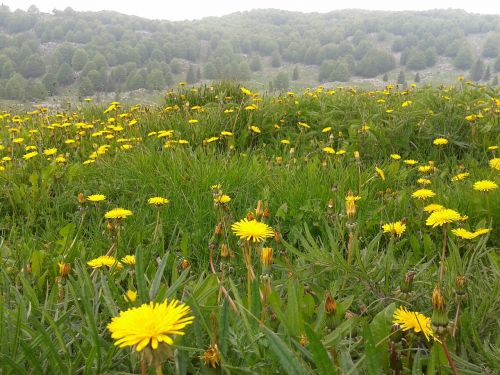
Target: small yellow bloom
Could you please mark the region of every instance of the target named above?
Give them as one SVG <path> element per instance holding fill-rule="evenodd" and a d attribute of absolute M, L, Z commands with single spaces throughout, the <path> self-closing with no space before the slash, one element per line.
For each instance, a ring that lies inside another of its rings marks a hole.
<path fill-rule="evenodd" d="M 400 160 L 401 158 L 402 157 L 398 154 L 391 154 L 390 157 L 392 160 Z"/>
<path fill-rule="evenodd" d="M 490 160 L 489 161 L 489 166 L 493 169 L 500 171 L 500 158 L 494 158 Z"/>
<path fill-rule="evenodd" d="M 86 264 L 95 269 L 97 268 L 101 268 L 105 266 L 109 268 L 116 266 L 116 268 L 122 268 L 123 266 L 121 263 L 116 260 L 116 258 L 109 256 L 104 255 L 87 262 L 88 263 Z"/>
<path fill-rule="evenodd" d="M 411 196 L 416 199 L 425 200 L 425 199 L 434 197 L 436 195 L 432 190 L 428 189 L 420 189 L 414 192 L 413 192 Z"/>
<path fill-rule="evenodd" d="M 102 194 L 95 194 L 93 195 L 89 195 L 87 198 L 88 201 L 93 202 L 100 202 L 105 200 L 106 198 L 106 196 Z"/>
<path fill-rule="evenodd" d="M 108 219 L 124 219 L 128 217 L 133 215 L 132 211 L 126 209 L 120 208 L 115 208 L 105 213 L 105 218 Z"/>
<path fill-rule="evenodd" d="M 127 265 L 130 266 L 134 266 L 136 262 L 135 255 L 127 255 L 123 257 L 122 256 L 121 261 L 122 263 Z"/>
<path fill-rule="evenodd" d="M 335 150 L 331 147 L 324 147 L 323 150 L 324 153 L 329 154 L 335 154 Z"/>
<path fill-rule="evenodd" d="M 434 138 L 433 144 L 436 145 L 444 145 L 448 144 L 448 140 L 445 138 L 436 138 L 435 140 Z"/>
<path fill-rule="evenodd" d="M 23 154 L 23 159 L 28 160 L 38 155 L 38 152 L 37 151 L 33 151 L 33 152 L 28 153 L 24 155 Z"/>
<path fill-rule="evenodd" d="M 388 223 L 383 225 L 382 228 L 384 232 L 385 233 L 389 233 L 400 238 L 403 233 L 405 232 L 406 228 L 406 224 L 405 224 L 400 221 L 396 221 L 398 222 Z"/>
<path fill-rule="evenodd" d="M 274 237 L 274 232 L 271 227 L 264 223 L 253 220 L 249 220 L 245 218 L 231 225 L 234 234 L 242 239 L 256 243 L 258 243 L 264 240 L 269 237 Z"/>
<path fill-rule="evenodd" d="M 231 200 L 231 199 L 228 195 L 222 194 L 217 196 L 214 199 L 214 203 L 220 205 L 224 205 L 230 202 Z"/>
<path fill-rule="evenodd" d="M 385 176 L 384 171 L 380 168 L 376 166 L 375 168 L 376 172 L 381 179 L 385 181 Z"/>
<path fill-rule="evenodd" d="M 138 291 L 127 290 L 127 291 L 124 295 L 124 297 L 125 301 L 129 302 L 133 302 L 132 303 L 136 301 L 138 293 L 136 292 Z"/>
<path fill-rule="evenodd" d="M 153 197 L 148 199 L 148 204 L 153 205 L 157 207 L 162 206 L 169 203 L 170 202 L 168 199 L 161 197 Z"/>
<path fill-rule="evenodd" d="M 486 192 L 497 189 L 498 187 L 498 185 L 494 182 L 490 180 L 479 180 L 481 181 L 476 181 L 473 185 L 473 189 L 477 191 L 481 191 Z"/>
<path fill-rule="evenodd" d="M 462 172 L 464 173 L 460 173 L 452 177 L 451 180 L 453 182 L 461 181 L 463 180 L 470 175 L 468 172 Z"/>
<path fill-rule="evenodd" d="M 457 212 L 451 209 L 444 209 L 432 212 L 426 221 L 426 225 L 434 227 L 443 225 L 449 223 L 455 222 L 461 220 L 461 215 Z"/>
<path fill-rule="evenodd" d="M 430 213 L 444 209 L 445 207 L 439 204 L 430 204 L 426 206 L 425 206 L 423 210 L 426 212 Z"/>

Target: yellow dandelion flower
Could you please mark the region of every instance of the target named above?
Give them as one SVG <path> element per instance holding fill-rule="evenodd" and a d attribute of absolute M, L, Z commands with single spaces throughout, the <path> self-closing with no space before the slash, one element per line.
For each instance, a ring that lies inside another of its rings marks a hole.
<path fill-rule="evenodd" d="M 260 134 L 261 133 L 261 129 L 258 127 L 254 125 L 252 126 L 250 126 L 250 131 L 251 129 L 252 133 L 256 134 Z"/>
<path fill-rule="evenodd" d="M 23 159 L 28 160 L 38 155 L 38 152 L 37 151 L 33 151 L 33 152 L 28 153 L 24 155 L 23 154 Z"/>
<path fill-rule="evenodd" d="M 304 128 L 309 129 L 310 127 L 311 126 L 306 123 L 302 122 L 298 122 L 298 125 Z"/>
<path fill-rule="evenodd" d="M 264 223 L 253 220 L 249 220 L 245 218 L 231 225 L 234 234 L 242 239 L 249 241 L 256 242 L 260 242 L 269 237 L 274 236 L 274 232 L 271 227 Z"/>
<path fill-rule="evenodd" d="M 493 169 L 500 171 L 500 158 L 494 158 L 490 160 L 489 161 L 489 166 Z"/>
<path fill-rule="evenodd" d="M 132 211 L 126 209 L 120 208 L 115 208 L 105 213 L 105 218 L 108 219 L 124 219 L 128 217 L 129 216 L 133 215 Z"/>
<path fill-rule="evenodd" d="M 327 133 L 332 131 L 332 128 L 330 127 L 326 127 L 322 129 L 322 133 Z"/>
<path fill-rule="evenodd" d="M 105 200 L 106 198 L 106 196 L 102 194 L 92 194 L 94 195 L 89 195 L 87 198 L 88 201 L 93 202 L 100 202 Z"/>
<path fill-rule="evenodd" d="M 135 302 L 137 298 L 138 293 L 136 292 L 138 291 L 127 290 L 127 291 L 123 296 L 126 302 Z"/>
<path fill-rule="evenodd" d="M 279 142 L 282 144 L 286 144 L 286 145 L 290 144 L 290 141 L 288 139 L 284 139 Z"/>
<path fill-rule="evenodd" d="M 473 189 L 477 191 L 480 191 L 487 192 L 498 188 L 498 185 L 494 182 L 490 180 L 479 180 L 481 181 L 476 181 L 473 185 Z"/>
<path fill-rule="evenodd" d="M 462 181 L 463 180 L 470 175 L 468 172 L 464 172 L 456 175 L 451 178 L 451 181 L 454 182 Z"/>
<path fill-rule="evenodd" d="M 425 185 L 431 184 L 431 180 L 424 178 L 419 178 L 417 181 L 418 184 Z"/>
<path fill-rule="evenodd" d="M 87 262 L 87 265 L 95 269 L 105 267 L 111 268 L 114 267 L 121 268 L 124 266 L 119 262 L 113 256 L 109 256 L 105 255 L 104 256 L 100 256 Z"/>
<path fill-rule="evenodd" d="M 219 205 L 223 205 L 226 204 L 231 201 L 231 199 L 228 195 L 222 194 L 214 198 L 214 203 Z"/>
<path fill-rule="evenodd" d="M 387 223 L 382 226 L 384 233 L 389 233 L 400 238 L 403 233 L 405 232 L 406 228 L 406 224 L 405 224 L 400 221 L 399 221 L 391 223 Z"/>
<path fill-rule="evenodd" d="M 425 200 L 425 199 L 434 197 L 436 195 L 432 190 L 428 189 L 420 189 L 414 192 L 413 192 L 411 196 L 416 199 Z"/>
<path fill-rule="evenodd" d="M 122 257 L 120 261 L 124 264 L 128 265 L 129 266 L 134 266 L 136 262 L 135 255 L 125 255 L 127 256 Z"/>
<path fill-rule="evenodd" d="M 457 212 L 451 209 L 442 209 L 444 210 L 435 211 L 430 214 L 426 221 L 426 225 L 434 227 L 443 225 L 449 223 L 455 222 L 461 220 L 461 215 Z"/>
<path fill-rule="evenodd" d="M 474 231 L 474 233 L 475 237 L 486 234 L 490 232 L 490 229 L 486 228 L 481 228 Z"/>
<path fill-rule="evenodd" d="M 51 156 L 57 153 L 57 148 L 49 148 L 51 149 L 47 149 L 43 151 L 43 154 L 46 156 Z"/>
<path fill-rule="evenodd" d="M 428 341 L 430 337 L 434 338 L 434 334 L 431 327 L 431 319 L 428 317 L 418 312 L 409 311 L 406 307 L 402 306 L 394 311 L 393 319 L 393 323 L 399 325 L 403 331 L 413 331 L 416 333 L 423 333 Z"/>
<path fill-rule="evenodd" d="M 453 229 L 451 232 L 456 236 L 463 239 L 472 239 L 476 237 L 474 233 L 467 230 L 463 228 L 456 228 L 458 229 Z"/>
<path fill-rule="evenodd" d="M 430 204 L 426 206 L 425 206 L 423 210 L 426 212 L 430 213 L 444 209 L 445 207 L 439 204 Z"/>
<path fill-rule="evenodd" d="M 408 160 L 404 160 L 404 163 L 407 165 L 412 166 L 418 164 L 418 161 L 411 159 L 406 159 Z"/>
<path fill-rule="evenodd" d="M 323 150 L 324 153 L 329 154 L 335 154 L 335 150 L 331 147 L 324 147 Z"/>
<path fill-rule="evenodd" d="M 376 166 L 375 168 L 376 172 L 381 179 L 384 180 L 385 180 L 385 176 L 384 171 L 380 168 Z"/>
<path fill-rule="evenodd" d="M 444 145 L 448 144 L 448 140 L 445 138 L 437 138 L 433 140 L 433 144 L 436 145 L 441 146 L 439 145 Z"/>
<path fill-rule="evenodd" d="M 390 158 L 393 160 L 400 160 L 401 158 L 402 157 L 398 154 L 390 154 Z"/>
<path fill-rule="evenodd" d="M 193 322 L 194 317 L 190 315 L 190 307 L 177 300 L 173 299 L 169 302 L 166 300 L 162 303 L 151 302 L 148 304 L 144 304 L 139 307 L 121 311 L 119 317 L 114 317 L 107 327 L 111 333 L 111 337 L 115 340 L 115 345 L 120 347 L 133 346 L 137 352 L 142 351 L 146 346 L 150 345 L 151 349 L 156 350 L 161 342 L 172 346 L 173 340 L 169 335 L 184 335 L 183 329 Z"/>
<path fill-rule="evenodd" d="M 153 197 L 148 199 L 148 204 L 156 206 L 162 206 L 169 203 L 170 202 L 168 199 L 161 197 Z"/>

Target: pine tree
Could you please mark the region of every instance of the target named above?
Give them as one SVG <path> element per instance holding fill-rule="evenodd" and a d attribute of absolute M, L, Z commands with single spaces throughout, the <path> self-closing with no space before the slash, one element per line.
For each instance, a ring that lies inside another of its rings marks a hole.
<path fill-rule="evenodd" d="M 470 71 L 470 76 L 473 81 L 480 81 L 484 73 L 484 64 L 482 60 L 481 59 L 477 59 Z"/>
<path fill-rule="evenodd" d="M 386 73 L 385 72 L 382 78 L 383 82 L 388 82 L 388 74 Z"/>
<path fill-rule="evenodd" d="M 418 71 L 415 76 L 414 81 L 415 83 L 419 83 L 421 80 L 419 73 Z"/>
<path fill-rule="evenodd" d="M 406 86 L 406 82 L 405 73 L 402 71 L 400 71 L 398 75 L 397 82 L 397 83 L 402 85 L 405 86 Z"/>
<path fill-rule="evenodd" d="M 293 70 L 292 77 L 292 81 L 297 81 L 299 78 L 299 71 L 298 66 L 295 66 Z"/>
<path fill-rule="evenodd" d="M 498 86 L 499 83 L 498 76 L 495 76 L 491 83 L 492 86 Z"/>

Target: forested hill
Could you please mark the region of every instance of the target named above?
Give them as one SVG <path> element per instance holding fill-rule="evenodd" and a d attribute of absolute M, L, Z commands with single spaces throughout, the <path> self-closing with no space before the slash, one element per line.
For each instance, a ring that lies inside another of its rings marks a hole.
<path fill-rule="evenodd" d="M 390 12 L 347 10 L 321 14 L 310 14 L 273 10 L 259 10 L 231 14 L 223 17 L 181 22 L 156 21 L 110 12 L 76 12 L 70 8 L 50 14 L 42 13 L 33 5 L 27 12 L 0 6 L 0 99 L 32 100 L 60 94 L 86 96 L 101 92 L 121 92 L 139 89 L 162 90 L 181 81 L 192 83 L 216 79 L 234 79 L 259 83 L 265 88 L 284 89 L 291 85 L 315 85 L 326 82 L 381 82 L 389 80 L 436 82 L 450 80 L 461 74 L 472 80 L 498 84 L 496 76 L 500 70 L 500 16 L 471 14 L 458 10 L 439 10 L 420 12 Z"/>

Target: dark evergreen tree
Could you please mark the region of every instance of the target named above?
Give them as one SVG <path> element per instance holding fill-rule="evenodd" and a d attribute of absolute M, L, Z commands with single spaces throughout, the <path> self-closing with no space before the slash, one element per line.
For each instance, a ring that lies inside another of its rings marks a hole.
<path fill-rule="evenodd" d="M 300 78 L 299 73 L 299 69 L 297 65 L 296 65 L 293 70 L 292 77 L 292 81 L 296 81 Z"/>
<path fill-rule="evenodd" d="M 196 81 L 196 79 L 194 71 L 193 65 L 190 65 L 185 79 L 188 84 L 194 84 Z"/>
<path fill-rule="evenodd" d="M 289 86 L 289 80 L 288 75 L 284 72 L 279 72 L 275 78 L 274 81 L 273 86 L 275 89 L 282 90 L 287 90 Z"/>
<path fill-rule="evenodd" d="M 473 65 L 470 71 L 470 78 L 474 81 L 480 81 L 483 76 L 484 72 L 484 64 L 482 60 L 481 59 L 477 59 L 475 63 Z"/>
<path fill-rule="evenodd" d="M 482 78 L 483 81 L 487 82 L 491 79 L 491 75 L 490 66 L 488 65 L 485 70 L 484 74 Z"/>
<path fill-rule="evenodd" d="M 382 78 L 383 82 L 388 82 L 388 74 L 386 73 L 385 72 Z"/>
<path fill-rule="evenodd" d="M 406 86 L 406 79 L 404 71 L 401 70 L 398 75 L 397 79 L 397 83 L 402 85 L 405 86 Z"/>
<path fill-rule="evenodd" d="M 417 72 L 415 76 L 414 81 L 415 83 L 419 83 L 421 80 L 419 72 Z"/>

